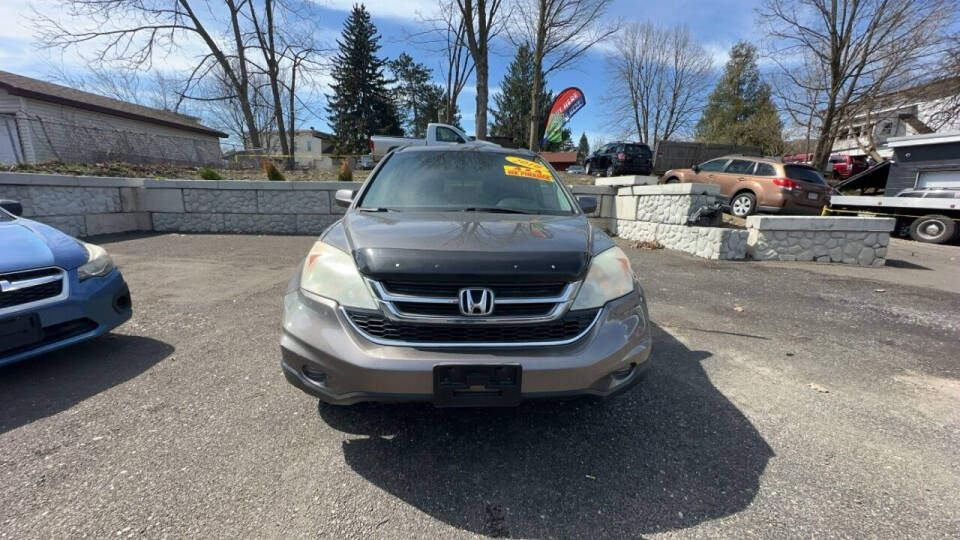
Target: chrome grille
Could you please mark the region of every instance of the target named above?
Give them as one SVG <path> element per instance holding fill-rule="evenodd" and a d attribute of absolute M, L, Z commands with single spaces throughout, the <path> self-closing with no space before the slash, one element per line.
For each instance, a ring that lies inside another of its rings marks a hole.
<path fill-rule="evenodd" d="M 66 296 L 66 273 L 57 267 L 31 270 L 0 274 L 0 313 L 12 311 L 29 306 L 34 306 L 51 301 L 58 300 Z"/>
<path fill-rule="evenodd" d="M 395 321 L 441 323 L 454 323 L 467 322 L 478 325 L 496 323 L 537 323 L 557 320 L 569 309 L 581 283 L 493 284 L 476 283 L 464 284 L 438 283 L 420 283 L 367 280 L 368 284 L 385 316 Z M 461 289 L 481 287 L 490 289 L 494 293 L 493 310 L 488 316 L 467 316 L 461 313 L 459 295 Z"/>
<path fill-rule="evenodd" d="M 561 345 L 575 342 L 588 332 L 598 317 L 600 309 L 568 311 L 558 319 L 547 323 L 529 324 L 471 325 L 436 324 L 422 324 L 392 321 L 379 313 L 354 310 L 344 310 L 349 322 L 368 339 L 377 343 L 389 345 L 432 347 L 510 347 L 544 345 Z"/>

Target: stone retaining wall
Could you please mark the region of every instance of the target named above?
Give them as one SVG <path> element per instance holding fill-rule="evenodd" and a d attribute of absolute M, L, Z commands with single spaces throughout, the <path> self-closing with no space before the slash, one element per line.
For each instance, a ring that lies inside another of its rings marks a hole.
<path fill-rule="evenodd" d="M 800 216 L 750 216 L 747 220 L 747 253 L 755 260 L 808 261 L 880 266 L 885 264 L 889 236 L 895 225 L 895 218 Z"/>
<path fill-rule="evenodd" d="M 747 246 L 747 231 L 736 229 L 713 227 L 702 227 L 640 221 L 617 220 L 617 235 L 623 238 L 636 241 L 656 241 L 667 248 L 685 252 L 700 257 L 710 259 L 737 260 L 745 258 Z"/>
<path fill-rule="evenodd" d="M 741 259 L 745 258 L 747 231 L 690 225 L 690 220 L 701 207 L 713 208 L 719 196 L 719 186 L 700 184 L 669 184 L 650 186 L 631 186 L 618 188 L 615 207 L 616 234 L 624 238 L 637 241 L 656 241 L 665 247 L 709 259 Z"/>
<path fill-rule="evenodd" d="M 7 173 L 0 173 L 0 198 L 20 200 L 24 207 L 24 216 L 56 227 L 71 235 L 82 237 L 129 231 L 318 234 L 343 214 L 343 209 L 335 205 L 333 194 L 338 189 L 358 189 L 361 183 L 174 180 L 86 177 Z"/>
<path fill-rule="evenodd" d="M 616 205 L 617 219 L 632 219 L 641 221 L 679 225 L 685 225 L 696 211 L 703 206 L 711 206 L 716 202 L 719 195 L 719 186 L 712 185 L 683 183 L 652 186 L 642 186 L 622 187 L 617 190 Z"/>

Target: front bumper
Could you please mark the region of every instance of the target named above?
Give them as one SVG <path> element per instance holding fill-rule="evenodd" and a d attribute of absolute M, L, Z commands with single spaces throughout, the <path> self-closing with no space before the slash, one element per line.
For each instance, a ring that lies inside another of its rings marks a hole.
<path fill-rule="evenodd" d="M 294 289 L 285 296 L 281 344 L 283 373 L 291 384 L 324 401 L 336 404 L 351 404 L 363 401 L 433 401 L 433 367 L 441 363 L 516 364 L 523 368 L 521 398 L 526 399 L 586 395 L 607 396 L 623 391 L 641 379 L 648 366 L 651 344 L 646 305 L 639 290 L 608 303 L 602 310 L 595 324 L 583 337 L 571 344 L 533 347 L 463 348 L 423 348 L 415 346 L 384 346 L 369 341 L 355 330 L 335 303 L 319 296 Z"/>
<path fill-rule="evenodd" d="M 44 331 L 44 340 L 31 347 L 0 353 L 0 366 L 23 360 L 102 335 L 131 318 L 132 312 L 129 290 L 119 270 L 115 270 L 105 277 L 88 279 L 82 283 L 78 281 L 76 270 L 71 270 L 67 276 L 69 294 L 65 300 L 33 309 L 4 312 L 0 318 L 36 314 Z"/>

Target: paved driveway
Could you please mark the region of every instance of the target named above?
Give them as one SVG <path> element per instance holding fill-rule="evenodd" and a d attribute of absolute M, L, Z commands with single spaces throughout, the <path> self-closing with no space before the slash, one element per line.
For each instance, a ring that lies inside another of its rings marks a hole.
<path fill-rule="evenodd" d="M 656 334 L 654 367 L 644 386 L 608 402 L 580 401 L 529 404 L 509 410 L 437 410 L 427 406 L 324 407 L 286 384 L 279 370 L 277 334 L 282 286 L 313 239 L 304 237 L 156 235 L 103 240 L 125 272 L 134 295 L 135 318 L 105 338 L 0 371 L 0 537 L 136 536 L 161 537 L 464 537 L 479 535 L 515 537 L 759 536 L 955 537 L 960 529 L 960 358 L 956 252 L 944 251 L 935 257 L 910 255 L 910 244 L 892 246 L 893 268 L 860 270 L 843 267 L 778 263 L 708 262 L 667 251 L 629 250 L 649 294 Z"/>

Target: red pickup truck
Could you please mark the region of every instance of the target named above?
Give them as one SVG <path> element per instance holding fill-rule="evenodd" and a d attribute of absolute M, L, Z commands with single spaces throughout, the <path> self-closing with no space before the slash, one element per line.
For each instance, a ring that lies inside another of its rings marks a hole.
<path fill-rule="evenodd" d="M 846 155 L 832 155 L 829 160 L 827 172 L 832 171 L 834 178 L 846 179 L 867 169 L 868 165 L 866 161 L 863 157 Z"/>

